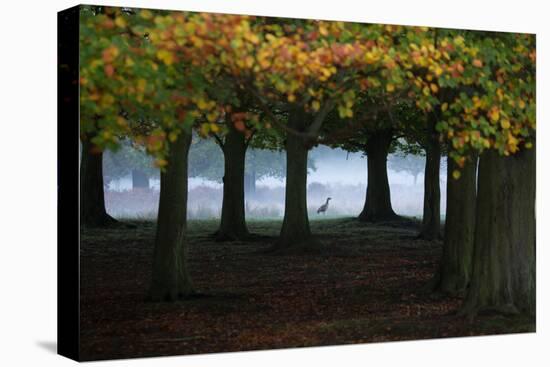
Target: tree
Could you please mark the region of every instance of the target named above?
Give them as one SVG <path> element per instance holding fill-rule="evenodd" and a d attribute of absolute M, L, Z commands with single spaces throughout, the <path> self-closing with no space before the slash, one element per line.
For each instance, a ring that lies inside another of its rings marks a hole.
<path fill-rule="evenodd" d="M 471 275 L 473 257 L 476 205 L 477 157 L 473 155 L 467 158 L 462 169 L 458 171 L 459 167 L 453 159 L 448 160 L 447 171 L 447 203 L 443 252 L 440 267 L 435 280 L 434 289 L 454 295 L 464 294 L 469 286 Z M 459 176 L 456 172 L 460 172 Z"/>
<path fill-rule="evenodd" d="M 245 161 L 246 153 L 251 137 L 246 138 L 244 134 L 236 128 L 233 119 L 236 114 L 230 115 L 226 115 L 226 123 L 228 131 L 223 141 L 218 137 L 217 139 L 224 155 L 223 196 L 220 226 L 217 232 L 217 236 L 218 240 L 233 240 L 246 238 L 249 234 L 245 218 L 245 193 L 244 189 Z"/>
<path fill-rule="evenodd" d="M 385 30 L 381 27 L 360 26 L 355 24 L 316 22 L 303 22 L 294 20 L 277 24 L 269 24 L 264 29 L 268 32 L 265 36 L 267 41 L 257 53 L 260 67 L 266 66 L 259 75 L 255 75 L 253 85 L 248 85 L 255 93 L 266 115 L 273 124 L 287 132 L 286 145 L 287 159 L 285 215 L 278 245 L 278 251 L 299 251 L 316 248 L 309 226 L 306 195 L 308 151 L 314 146 L 329 113 L 336 108 L 341 117 L 351 117 L 353 113 L 352 108 L 355 102 L 355 89 L 368 88 L 368 78 L 378 73 L 381 67 L 391 71 L 393 64 L 390 60 L 382 59 L 383 53 L 389 50 L 392 38 L 378 38 Z M 288 112 L 286 121 L 280 121 L 272 114 L 267 105 L 266 99 L 282 107 Z M 273 62 L 274 57 L 280 57 L 282 62 Z M 374 39 L 383 40 L 375 44 Z"/>
<path fill-rule="evenodd" d="M 506 313 L 521 313 L 534 316 L 535 312 L 535 204 L 535 153 L 532 149 L 520 152 L 508 157 L 499 156 L 495 151 L 484 152 L 481 156 L 479 166 L 478 198 L 475 221 L 473 268 L 470 286 L 462 312 L 471 315 L 483 310 L 489 310 Z"/>
<path fill-rule="evenodd" d="M 440 238 L 441 234 L 440 197 L 440 177 L 441 155 L 441 150 L 439 133 L 436 129 L 436 125 L 438 117 L 434 112 L 428 115 L 427 137 L 425 145 L 425 152 L 426 160 L 424 180 L 424 199 L 422 225 L 419 237 L 424 239 L 431 240 Z"/>
<path fill-rule="evenodd" d="M 155 241 L 152 279 L 148 297 L 154 301 L 172 301 L 192 296 L 194 292 L 187 265 L 187 252 L 185 244 L 187 205 L 187 156 L 191 140 L 191 132 L 182 132 L 170 147 L 170 154 L 168 158 L 170 162 L 165 171 L 161 173 L 161 186 L 159 202 L 159 213 Z"/>
<path fill-rule="evenodd" d="M 160 40 L 160 34 L 171 19 L 163 16 L 163 12 L 154 13 L 148 10 L 140 10 L 129 16 L 116 8 L 103 8 L 99 14 L 84 6 L 81 18 L 81 130 L 94 136 L 91 141 L 101 149 L 108 148 L 117 149 L 120 145 L 120 136 L 129 136 L 138 144 L 143 144 L 162 170 L 160 199 L 152 274 L 152 281 L 148 296 L 154 300 L 171 300 L 192 295 L 193 291 L 186 266 L 186 238 L 187 154 L 191 134 L 190 130 L 200 112 L 202 106 L 210 104 L 204 92 L 205 81 L 188 58 L 175 65 L 173 57 L 165 50 L 157 48 L 156 40 Z"/>
<path fill-rule="evenodd" d="M 367 176 L 368 180 L 364 207 L 358 217 L 359 221 L 374 222 L 393 220 L 398 218 L 392 207 L 390 189 L 387 171 L 387 161 L 388 155 L 393 148 L 396 129 L 392 124 L 387 113 L 373 112 L 372 106 L 383 102 L 366 97 L 363 102 L 357 104 L 368 110 L 367 114 L 362 114 L 355 111 L 354 115 L 359 115 L 352 124 L 336 123 L 344 128 L 334 131 L 332 126 L 328 127 L 326 142 L 330 144 L 344 149 L 350 152 L 362 152 L 367 158 Z"/>
<path fill-rule="evenodd" d="M 108 150 L 104 153 L 103 168 L 104 179 L 106 184 L 114 180 L 122 178 L 131 175 L 132 179 L 132 189 L 147 189 L 151 186 L 149 182 L 150 178 L 159 176 L 159 172 L 158 168 L 154 166 L 154 160 L 145 151 L 144 147 L 134 144 L 129 141 L 122 141 L 119 149 L 115 152 Z"/>
<path fill-rule="evenodd" d="M 535 306 L 534 265 L 535 242 L 534 237 L 534 181 L 535 102 L 535 41 L 533 35 L 504 34 L 485 32 L 470 32 L 466 35 L 450 31 L 436 43 L 442 50 L 440 57 L 430 61 L 425 57 L 438 51 L 425 45 L 418 50 L 415 63 L 430 64 L 431 73 L 415 81 L 426 97 L 416 102 L 423 110 L 432 110 L 435 105 L 442 116 L 435 126 L 450 143 L 449 156 L 462 170 L 470 153 L 480 153 L 472 273 L 463 312 L 471 317 L 481 310 L 513 311 L 533 315 Z M 451 90 L 443 96 L 436 92 L 442 88 Z M 461 170 L 455 170 L 452 175 L 455 179 L 461 176 Z"/>
<path fill-rule="evenodd" d="M 407 101 L 419 110 L 418 129 L 427 132 L 427 168 L 430 173 L 436 172 L 444 139 L 452 146 L 447 155 L 458 165 L 459 171 L 463 169 L 470 153 L 480 153 L 479 186 L 476 207 L 473 271 L 465 308 L 469 314 L 487 308 L 510 308 L 532 313 L 534 301 L 534 230 L 519 231 L 520 218 L 526 229 L 534 228 L 534 194 L 535 88 L 535 41 L 532 35 L 501 34 L 424 28 L 300 20 L 274 20 L 270 18 L 141 10 L 132 18 L 106 7 L 105 12 L 85 19 L 82 42 L 89 46 L 83 54 L 84 67 L 81 73 L 81 128 L 99 148 L 119 145 L 119 137 L 126 135 L 145 146 L 165 172 L 184 170 L 171 150 L 194 124 L 203 135 L 220 130 L 219 122 L 231 120 L 247 139 L 251 129 L 246 124 L 275 129 L 286 135 L 287 185 L 284 220 L 277 249 L 281 251 L 298 251 L 315 248 L 307 215 L 306 191 L 308 150 L 316 144 L 331 112 L 336 111 L 343 122 L 350 123 L 360 92 L 368 91 L 375 96 L 388 96 L 390 101 Z M 255 119 L 236 108 L 234 93 L 210 96 L 220 75 L 253 99 L 254 107 L 264 115 Z M 435 190 L 439 188 L 439 174 L 426 174 L 426 198 L 433 197 L 425 228 L 439 232 Z M 173 257 L 163 259 L 178 264 L 185 244 L 182 231 L 166 229 L 171 251 L 156 251 Z M 173 282 L 159 293 L 171 296 L 181 291 Z M 164 262 L 156 258 L 153 279 L 164 271 L 160 266 Z M 167 195 L 180 195 L 173 185 L 164 185 Z M 145 134 L 138 132 L 144 122 L 153 127 Z M 174 279 L 179 267 L 171 267 L 170 276 L 158 279 Z M 517 185 L 520 175 L 530 180 L 525 186 Z M 506 234 L 512 241 L 492 241 Z M 503 197 L 513 198 L 505 206 L 500 203 Z M 180 230 L 186 218 L 177 217 Z M 509 266 L 495 266 L 495 258 Z M 159 213 L 159 220 L 166 221 L 169 216 Z M 437 185 L 427 177 L 437 177 Z M 515 225 L 503 225 L 512 219 Z M 511 253 L 520 261 L 511 260 Z"/>
<path fill-rule="evenodd" d="M 388 164 L 390 169 L 396 172 L 405 172 L 413 176 L 413 185 L 417 186 L 417 179 L 418 175 L 422 173 L 425 167 L 425 163 L 419 157 L 421 153 L 415 155 L 412 153 L 403 153 L 399 152 L 396 154 L 394 154 L 389 157 Z"/>
<path fill-rule="evenodd" d="M 90 135 L 85 135 L 81 138 L 82 146 L 82 152 L 80 168 L 80 220 L 81 226 L 88 227 L 103 227 L 112 225 L 119 222 L 108 214 L 105 207 L 104 192 L 103 169 L 103 154 L 102 150 L 92 143 Z"/>

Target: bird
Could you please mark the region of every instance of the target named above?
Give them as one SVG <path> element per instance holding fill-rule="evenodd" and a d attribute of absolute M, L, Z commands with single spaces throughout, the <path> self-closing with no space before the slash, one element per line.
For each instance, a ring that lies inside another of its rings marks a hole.
<path fill-rule="evenodd" d="M 328 208 L 329 202 L 331 199 L 332 198 L 328 197 L 325 204 L 324 204 L 318 208 L 317 213 L 317 214 L 322 213 L 326 213 L 326 212 Z"/>

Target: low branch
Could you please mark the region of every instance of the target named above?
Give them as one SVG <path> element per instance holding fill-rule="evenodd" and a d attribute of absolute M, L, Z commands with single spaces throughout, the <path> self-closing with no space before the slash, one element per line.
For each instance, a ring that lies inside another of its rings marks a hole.
<path fill-rule="evenodd" d="M 218 144 L 222 149 L 223 151 L 224 147 L 224 143 L 222 139 L 215 133 L 212 133 L 213 138 L 214 137 Z"/>

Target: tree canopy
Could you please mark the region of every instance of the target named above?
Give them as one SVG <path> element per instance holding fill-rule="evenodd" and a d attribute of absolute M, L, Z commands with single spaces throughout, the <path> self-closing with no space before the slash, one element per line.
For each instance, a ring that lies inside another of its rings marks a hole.
<path fill-rule="evenodd" d="M 297 134 L 286 123 L 284 113 L 293 108 L 303 109 L 311 118 L 305 134 L 315 139 L 330 111 L 337 111 L 343 125 L 354 117 L 364 105 L 363 95 L 379 98 L 390 109 L 409 101 L 425 115 L 437 114 L 437 129 L 454 148 L 450 154 L 461 167 L 468 151 L 496 150 L 503 156 L 531 147 L 535 127 L 535 39 L 533 35 L 337 22 L 186 12 L 171 12 L 142 9 L 123 10 L 109 7 L 84 7 L 82 12 L 81 33 L 82 52 L 81 72 L 82 132 L 96 131 L 94 141 L 101 147 L 116 147 L 121 136 L 129 136 L 146 147 L 161 167 L 166 165 L 166 151 L 181 129 L 196 126 L 204 136 L 225 128 L 217 122 L 229 113 L 235 127 L 250 135 L 254 126 Z M 239 106 L 238 91 L 253 96 L 256 112 L 232 110 L 232 106 Z M 230 83 L 234 88 L 223 88 L 224 83 Z"/>

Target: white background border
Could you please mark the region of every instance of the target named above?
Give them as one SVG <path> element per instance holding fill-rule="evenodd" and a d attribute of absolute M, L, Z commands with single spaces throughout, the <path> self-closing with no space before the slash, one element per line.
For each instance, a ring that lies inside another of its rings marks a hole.
<path fill-rule="evenodd" d="M 65 366 L 74 363 L 53 353 L 56 337 L 56 95 L 56 12 L 76 4 L 75 2 L 58 0 L 48 2 L 9 0 L 2 2 L 0 17 L 0 76 L 0 161 L 0 295 L 0 366 Z M 538 303 L 537 334 L 448 339 L 413 342 L 401 342 L 286 350 L 99 362 L 111 366 L 248 366 L 313 365 L 317 366 L 360 365 L 464 366 L 468 364 L 491 366 L 543 366 L 549 362 L 549 260 L 546 246 L 548 217 L 543 208 L 548 206 L 548 137 L 546 124 L 549 116 L 548 107 L 542 101 L 550 103 L 549 80 L 550 57 L 549 50 L 550 26 L 545 1 L 491 1 L 471 0 L 439 1 L 341 0 L 326 2 L 311 0 L 255 0 L 121 1 L 92 1 L 91 3 L 144 7 L 357 21 L 537 33 L 537 115 L 538 119 L 537 172 L 537 273 Z"/>

